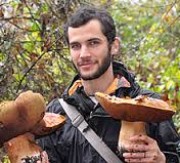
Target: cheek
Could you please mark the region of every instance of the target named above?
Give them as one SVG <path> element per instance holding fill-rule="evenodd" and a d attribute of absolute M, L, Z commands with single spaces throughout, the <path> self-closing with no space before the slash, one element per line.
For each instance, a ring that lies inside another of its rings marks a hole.
<path fill-rule="evenodd" d="M 71 50 L 70 51 L 71 60 L 77 60 L 78 56 L 78 52 Z"/>
<path fill-rule="evenodd" d="M 70 58 L 73 63 L 73 64 L 77 66 L 78 59 L 78 55 L 74 54 L 75 53 L 71 53 L 71 58 Z"/>
<path fill-rule="evenodd" d="M 111 53 L 109 49 L 107 47 L 105 48 L 101 51 L 101 56 L 99 58 L 103 59 L 102 60 L 108 56 L 112 55 L 109 53 Z"/>

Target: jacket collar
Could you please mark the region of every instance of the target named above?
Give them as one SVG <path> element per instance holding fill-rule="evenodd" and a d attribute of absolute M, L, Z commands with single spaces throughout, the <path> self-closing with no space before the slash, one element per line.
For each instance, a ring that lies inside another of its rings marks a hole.
<path fill-rule="evenodd" d="M 92 110 L 94 110 L 94 116 L 109 117 L 109 116 L 100 106 L 99 108 L 97 104 L 96 106 L 85 93 L 83 89 L 81 80 L 79 76 L 80 75 L 76 75 L 73 80 L 71 84 L 65 91 L 62 96 L 64 100 L 68 103 L 77 107 L 83 116 L 88 117 L 93 108 L 97 106 L 97 107 L 98 108 Z M 117 62 L 113 62 L 113 68 L 115 76 L 115 78 L 111 85 L 108 88 L 105 93 L 112 94 L 117 94 L 115 95 L 121 97 L 125 96 L 124 97 L 128 96 L 133 97 L 137 96 L 138 93 L 139 95 L 140 89 L 139 85 L 135 83 L 134 75 L 128 71 L 127 70 L 122 63 Z"/>
<path fill-rule="evenodd" d="M 114 93 L 118 88 L 123 87 L 130 87 L 130 83 L 125 79 L 125 77 L 118 75 L 114 78 L 114 79 L 112 83 L 111 84 L 104 93 L 109 94 Z M 76 88 L 82 87 L 82 83 L 81 79 L 77 80 L 73 83 L 73 84 L 68 91 L 68 93 L 70 96 L 78 89 Z"/>
<path fill-rule="evenodd" d="M 117 89 L 121 87 L 130 88 L 130 89 L 133 93 L 133 96 L 136 96 L 139 92 L 140 88 L 138 84 L 135 81 L 135 75 L 127 70 L 124 65 L 120 62 L 114 61 L 113 64 L 113 71 L 116 77 L 115 78 L 111 85 L 108 88 L 105 93 L 109 94 L 114 93 Z M 68 98 L 68 96 L 69 96 L 73 95 L 77 88 L 82 87 L 82 82 L 79 75 L 76 75 L 70 85 L 65 91 L 62 96 Z"/>

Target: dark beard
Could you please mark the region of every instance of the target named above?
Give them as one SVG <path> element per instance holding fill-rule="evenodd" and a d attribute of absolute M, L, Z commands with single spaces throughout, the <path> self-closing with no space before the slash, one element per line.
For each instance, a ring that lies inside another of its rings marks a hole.
<path fill-rule="evenodd" d="M 112 58 L 110 54 L 108 54 L 103 60 L 101 66 L 102 67 L 99 67 L 98 71 L 91 75 L 87 76 L 82 76 L 82 75 L 75 66 L 74 64 L 73 64 L 79 75 L 82 79 L 86 81 L 89 80 L 93 80 L 98 78 L 106 72 L 110 65 L 112 61 Z"/>

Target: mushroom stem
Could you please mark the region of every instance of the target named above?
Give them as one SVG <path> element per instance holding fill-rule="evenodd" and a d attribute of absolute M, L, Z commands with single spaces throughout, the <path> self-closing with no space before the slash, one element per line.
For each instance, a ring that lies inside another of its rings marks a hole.
<path fill-rule="evenodd" d="M 146 135 L 145 122 L 131 122 L 122 120 L 121 123 L 121 128 L 119 136 L 118 147 L 118 148 L 121 154 L 122 152 L 123 154 L 125 143 L 126 145 L 130 144 L 130 140 L 129 142 L 130 137 L 131 137 L 138 134 Z"/>
<path fill-rule="evenodd" d="M 6 142 L 4 144 L 5 149 L 11 162 L 12 163 L 32 162 L 30 161 L 34 162 L 41 161 L 41 154 L 42 150 L 41 147 L 36 144 L 34 137 L 34 135 L 30 133 L 25 133 L 25 134 L 17 136 L 18 137 L 13 138 Z"/>

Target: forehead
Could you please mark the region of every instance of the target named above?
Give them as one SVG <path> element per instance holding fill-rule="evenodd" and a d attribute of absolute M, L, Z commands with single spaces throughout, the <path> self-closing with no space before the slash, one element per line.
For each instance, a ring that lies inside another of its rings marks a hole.
<path fill-rule="evenodd" d="M 90 39 L 96 38 L 103 39 L 103 40 L 106 39 L 106 38 L 102 31 L 101 23 L 99 21 L 95 19 L 96 20 L 92 20 L 87 23 L 86 24 L 76 28 L 72 27 L 69 27 L 68 30 L 69 43 L 74 42 L 81 42 L 86 41 Z"/>

